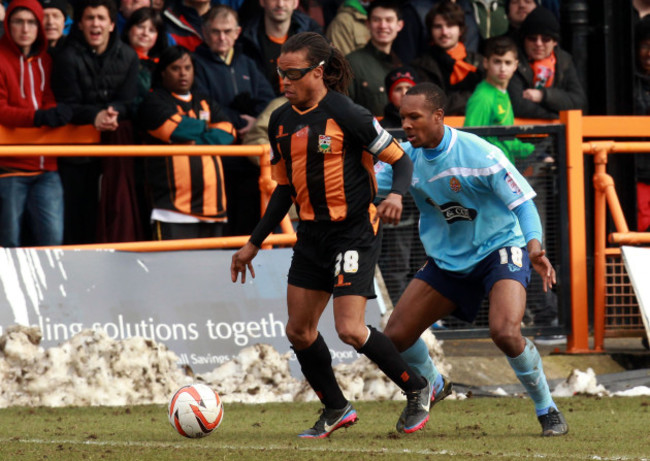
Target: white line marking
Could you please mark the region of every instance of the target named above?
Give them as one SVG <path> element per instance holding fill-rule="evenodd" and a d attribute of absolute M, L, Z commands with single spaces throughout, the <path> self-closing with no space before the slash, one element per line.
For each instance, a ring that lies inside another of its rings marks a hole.
<path fill-rule="evenodd" d="M 263 446 L 245 445 L 231 445 L 219 444 L 218 448 L 229 450 L 274 451 L 326 452 L 349 453 L 367 453 L 380 452 L 384 454 L 392 454 L 396 455 L 407 454 L 459 457 L 463 458 L 487 455 L 484 451 L 475 452 L 465 451 L 458 453 L 447 450 L 417 450 L 393 448 L 381 448 L 375 449 L 353 448 L 325 446 L 308 446 L 286 445 L 281 446 L 267 445 Z M 194 450 L 198 449 L 215 450 L 215 444 L 194 445 L 160 442 L 99 441 L 95 440 L 85 440 L 87 441 L 61 439 L 55 440 L 33 439 L 23 439 L 16 437 L 14 438 L 1 438 L 0 443 L 18 442 L 18 443 L 42 445 L 53 444 L 87 445 L 94 446 L 126 447 L 190 449 Z M 543 459 L 547 458 L 578 459 L 606 461 L 650 461 L 650 458 L 642 458 L 622 456 L 606 457 L 601 457 L 597 455 L 579 455 L 563 453 L 561 454 L 551 453 L 547 455 L 539 453 L 490 453 L 489 457 L 500 457 L 508 459 L 525 458 Z"/>

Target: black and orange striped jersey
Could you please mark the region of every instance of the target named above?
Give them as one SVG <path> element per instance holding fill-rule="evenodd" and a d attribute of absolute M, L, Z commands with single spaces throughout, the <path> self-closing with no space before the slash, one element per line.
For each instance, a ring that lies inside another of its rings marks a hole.
<path fill-rule="evenodd" d="M 377 188 L 373 167 L 375 158 L 393 164 L 405 154 L 401 147 L 365 108 L 355 104 L 346 96 L 331 90 L 315 107 L 302 111 L 288 103 L 275 110 L 271 117 L 268 130 L 271 147 L 271 162 L 273 166 L 273 177 L 280 184 L 290 186 L 293 200 L 297 207 L 300 219 L 304 221 L 342 221 L 367 212 L 375 196 Z"/>
<path fill-rule="evenodd" d="M 219 156 L 181 156 L 151 157 L 146 159 L 147 180 L 151 190 L 154 208 L 170 210 L 198 217 L 218 221 L 226 221 L 226 199 L 222 164 Z M 140 108 L 139 120 L 148 137 L 147 141 L 152 144 L 171 143 L 218 144 L 230 144 L 234 141 L 235 130 L 219 106 L 198 95 L 193 93 L 185 97 L 173 94 L 163 89 L 157 89 L 147 95 Z"/>

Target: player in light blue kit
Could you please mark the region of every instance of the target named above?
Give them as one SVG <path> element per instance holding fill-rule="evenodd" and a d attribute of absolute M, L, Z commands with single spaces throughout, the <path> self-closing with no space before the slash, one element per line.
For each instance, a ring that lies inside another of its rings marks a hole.
<path fill-rule="evenodd" d="M 414 169 L 410 191 L 420 211 L 420 236 L 428 257 L 401 297 L 384 331 L 393 341 L 409 364 L 435 384 L 432 405 L 450 393 L 451 385 L 436 369 L 420 336 L 426 328 L 449 314 L 469 322 L 473 321 L 486 294 L 489 298 L 489 326 L 492 340 L 505 353 L 510 364 L 534 403 L 543 436 L 562 435 L 568 433 L 568 425 L 551 396 L 538 351 L 532 342 L 521 335 L 521 325 L 526 303 L 526 288 L 530 280 L 531 266 L 542 277 L 544 290 L 550 289 L 556 280 L 555 272 L 542 247 L 542 227 L 533 199 L 535 192 L 498 148 L 476 136 L 444 125 L 445 94 L 434 83 L 422 83 L 411 88 L 403 99 L 400 112 L 407 141 L 402 146 L 413 161 Z M 379 194 L 390 192 L 392 173 L 389 165 L 378 164 L 376 168 Z M 396 223 L 399 218 L 388 213 L 381 216 L 385 222 Z"/>

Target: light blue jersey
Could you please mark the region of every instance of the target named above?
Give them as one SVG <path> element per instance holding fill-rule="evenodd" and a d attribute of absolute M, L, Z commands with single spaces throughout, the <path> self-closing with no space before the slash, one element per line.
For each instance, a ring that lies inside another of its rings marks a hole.
<path fill-rule="evenodd" d="M 444 136 L 440 144 L 434 149 L 413 148 L 409 142 L 401 144 L 413 162 L 414 170 L 410 190 L 420 212 L 420 237 L 427 254 L 444 270 L 463 273 L 469 273 L 476 264 L 497 249 L 508 246 L 526 247 L 526 243 L 516 215 L 512 210 L 526 201 L 534 198 L 536 194 L 524 178 L 507 159 L 501 150 L 477 136 L 445 126 Z M 392 170 L 390 166 L 382 163 L 375 168 L 380 196 L 389 193 L 392 185 Z"/>

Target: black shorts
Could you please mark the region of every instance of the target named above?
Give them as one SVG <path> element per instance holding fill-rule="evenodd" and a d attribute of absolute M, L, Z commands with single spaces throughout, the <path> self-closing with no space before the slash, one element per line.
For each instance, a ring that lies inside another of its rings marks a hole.
<path fill-rule="evenodd" d="M 347 295 L 357 295 L 375 299 L 374 280 L 375 268 L 380 252 L 381 228 L 378 222 L 374 227 L 369 218 L 347 222 L 300 222 L 297 232 L 297 238 L 288 277 L 288 284 L 307 289 L 325 291 L 336 297 Z"/>

